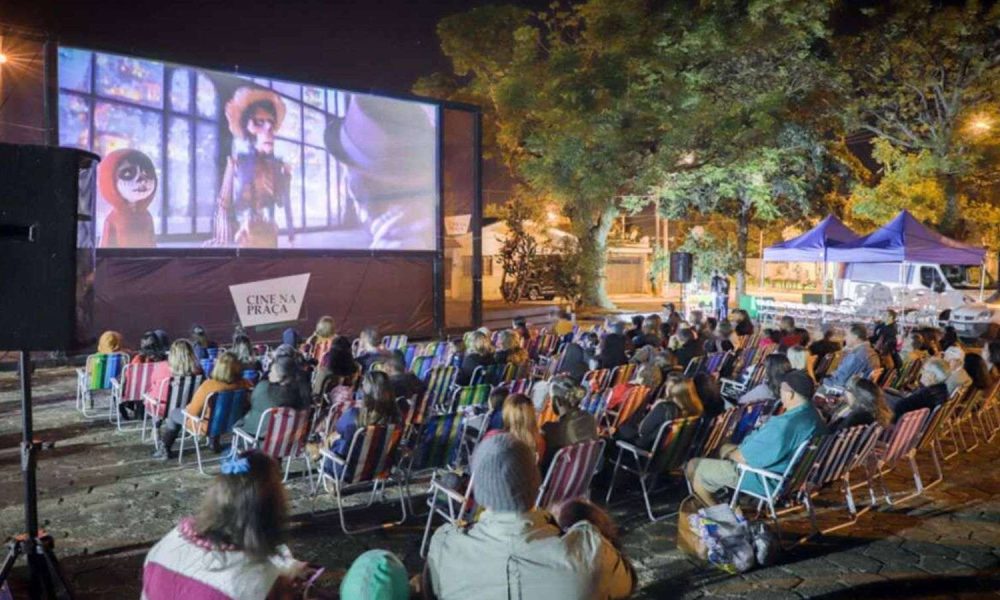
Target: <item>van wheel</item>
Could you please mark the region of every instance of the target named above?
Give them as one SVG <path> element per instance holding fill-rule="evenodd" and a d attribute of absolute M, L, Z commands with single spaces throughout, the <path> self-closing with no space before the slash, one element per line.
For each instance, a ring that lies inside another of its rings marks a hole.
<path fill-rule="evenodd" d="M 536 287 L 530 287 L 527 292 L 527 296 L 529 300 L 534 301 L 541 299 L 540 290 Z"/>

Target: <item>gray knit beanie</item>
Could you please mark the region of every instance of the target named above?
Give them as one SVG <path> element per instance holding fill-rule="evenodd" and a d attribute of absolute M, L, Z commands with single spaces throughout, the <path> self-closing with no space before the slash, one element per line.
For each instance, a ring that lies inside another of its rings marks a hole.
<path fill-rule="evenodd" d="M 473 490 L 476 500 L 488 509 L 499 512 L 526 512 L 533 509 L 540 485 L 540 477 L 535 454 L 527 445 L 508 434 L 499 434 L 484 440 L 476 447 L 472 459 L 472 480 Z"/>

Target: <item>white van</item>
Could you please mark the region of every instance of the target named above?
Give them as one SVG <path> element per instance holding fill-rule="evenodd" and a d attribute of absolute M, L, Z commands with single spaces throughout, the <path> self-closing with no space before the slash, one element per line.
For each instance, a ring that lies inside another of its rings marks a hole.
<path fill-rule="evenodd" d="M 922 311 L 935 310 L 940 313 L 979 300 L 983 270 L 981 266 L 947 265 L 928 263 L 851 263 L 841 266 L 841 276 L 835 284 L 835 298 L 838 302 L 862 304 L 872 297 L 884 297 L 891 295 L 891 305 Z M 992 289 L 993 285 L 990 276 L 986 274 L 985 288 Z"/>

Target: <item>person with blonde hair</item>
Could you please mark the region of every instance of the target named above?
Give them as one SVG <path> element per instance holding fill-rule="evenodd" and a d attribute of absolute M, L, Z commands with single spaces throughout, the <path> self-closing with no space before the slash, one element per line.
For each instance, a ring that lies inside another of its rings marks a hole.
<path fill-rule="evenodd" d="M 102 333 L 98 341 L 96 352 L 99 354 L 109 354 L 119 352 L 123 352 L 123 337 L 118 331 L 109 330 Z"/>
<path fill-rule="evenodd" d="M 469 385 L 476 369 L 494 364 L 493 350 L 489 336 L 479 330 L 471 332 L 467 337 L 466 346 L 466 351 L 463 357 L 457 380 L 458 385 Z"/>
<path fill-rule="evenodd" d="M 542 432 L 546 447 L 546 454 L 543 463 L 543 468 L 549 464 L 556 453 L 563 447 L 586 441 L 598 439 L 597 424 L 595 416 L 579 408 L 585 395 L 585 390 L 570 378 L 565 376 L 557 376 L 548 387 L 549 401 L 558 420 L 542 425 Z"/>
<path fill-rule="evenodd" d="M 184 414 L 196 417 L 200 416 L 210 395 L 217 392 L 230 391 L 250 388 L 251 384 L 242 377 L 242 363 L 233 353 L 227 351 L 220 354 L 208 379 L 199 386 L 186 408 L 174 408 L 164 422 L 161 438 L 161 447 L 155 451 L 153 457 L 157 459 L 168 460 L 173 458 L 172 447 L 184 423 Z M 221 452 L 221 442 L 217 438 L 211 440 L 213 450 Z M 233 408 L 240 414 L 244 413 L 249 406 Z M 206 414 L 206 421 L 203 425 L 203 429 L 207 428 L 207 419 L 210 419 L 210 414 Z"/>
<path fill-rule="evenodd" d="M 680 418 L 701 416 L 705 410 L 692 379 L 675 374 L 670 374 L 664 387 L 664 396 L 654 402 L 645 416 L 635 415 L 619 429 L 615 438 L 630 442 L 641 448 L 649 450 L 655 442 L 660 428 L 668 421 Z"/>
<path fill-rule="evenodd" d="M 159 397 L 160 391 L 168 395 L 169 389 L 161 383 L 173 377 L 182 377 L 202 374 L 202 368 L 196 356 L 192 345 L 188 340 L 180 339 L 172 343 L 169 350 L 167 360 L 156 363 L 150 375 L 149 383 L 146 392 L 151 394 L 161 402 L 166 399 Z"/>
<path fill-rule="evenodd" d="M 497 349 L 495 355 L 495 362 L 498 364 L 509 364 L 520 365 L 528 361 L 528 354 L 523 345 L 516 331 L 512 330 L 503 330 L 498 335 L 498 340 Z"/>
<path fill-rule="evenodd" d="M 491 430 L 485 437 L 489 437 L 503 433 L 507 433 L 524 443 L 535 452 L 540 461 L 545 455 L 545 441 L 539 430 L 537 417 L 532 400 L 525 394 L 511 394 L 506 396 L 502 404 L 502 428 Z"/>
<path fill-rule="evenodd" d="M 335 321 L 332 316 L 324 315 L 318 319 L 314 333 L 310 335 L 302 346 L 301 350 L 306 356 L 311 356 L 318 361 L 322 359 L 322 355 L 318 355 L 318 349 L 323 349 L 322 354 L 329 347 L 337 333 Z"/>
<path fill-rule="evenodd" d="M 361 330 L 358 340 L 358 347 L 355 359 L 361 366 L 363 372 L 369 371 L 373 365 L 380 360 L 386 358 L 389 354 L 381 348 L 378 330 L 374 327 L 369 326 Z"/>

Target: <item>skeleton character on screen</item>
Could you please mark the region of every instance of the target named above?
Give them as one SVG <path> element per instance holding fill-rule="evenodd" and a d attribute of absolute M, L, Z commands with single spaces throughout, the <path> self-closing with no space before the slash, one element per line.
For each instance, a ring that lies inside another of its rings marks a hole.
<path fill-rule="evenodd" d="M 236 141 L 234 155 L 228 158 L 218 199 L 213 245 L 259 248 L 276 248 L 278 244 L 278 226 L 274 216 L 278 206 L 284 208 L 284 224 L 287 229 L 289 242 L 295 241 L 289 195 L 291 174 L 287 165 L 274 155 L 275 135 L 285 117 L 285 105 L 279 96 L 270 90 L 251 87 L 239 87 L 226 105 L 225 112 L 229 128 Z"/>
<path fill-rule="evenodd" d="M 150 158 L 141 151 L 126 148 L 113 151 L 107 155 L 98 167 L 98 185 L 101 197 L 113 208 L 105 220 L 100 242 L 102 248 L 156 247 L 153 217 L 148 210 L 157 189 L 158 181 L 154 166 Z"/>
<path fill-rule="evenodd" d="M 361 94 L 350 94 L 344 117 L 336 117 L 326 126 L 325 139 L 328 152 L 346 167 L 348 189 L 355 213 L 366 231 L 369 249 L 434 249 L 434 217 L 438 199 L 437 184 L 436 149 L 437 139 L 432 113 L 429 108 L 415 103 Z"/>

